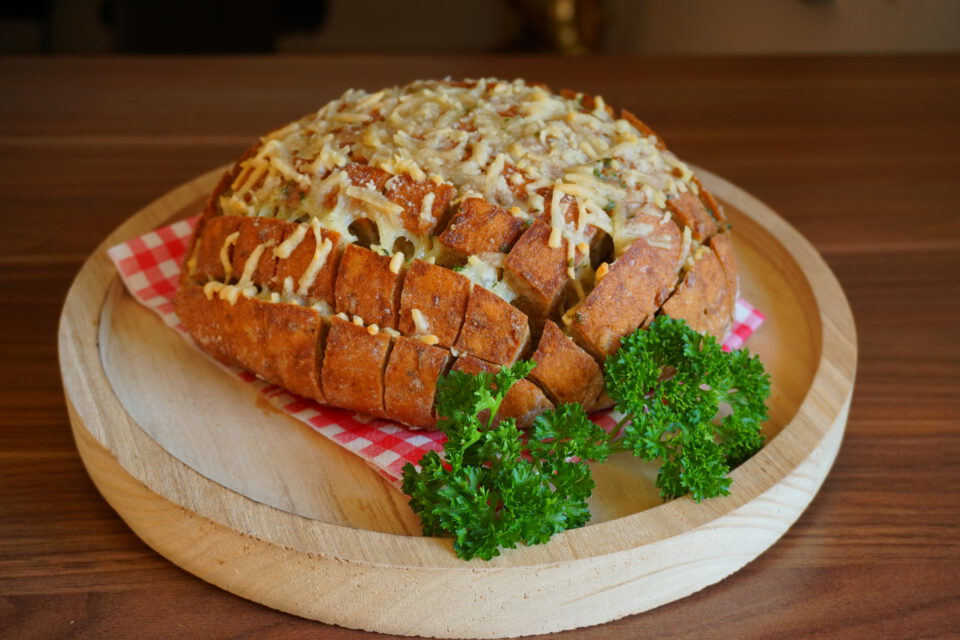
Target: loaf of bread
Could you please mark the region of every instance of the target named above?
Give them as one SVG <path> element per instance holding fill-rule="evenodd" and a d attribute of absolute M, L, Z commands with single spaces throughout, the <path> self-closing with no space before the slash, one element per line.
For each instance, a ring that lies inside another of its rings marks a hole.
<path fill-rule="evenodd" d="M 686 319 L 693 328 L 722 338 L 730 324 L 738 287 L 735 262 L 722 208 L 691 172 L 646 125 L 625 110 L 617 114 L 599 98 L 566 90 L 556 95 L 542 85 L 488 79 L 473 81 L 424 81 L 371 93 L 352 89 L 320 110 L 263 137 L 224 175 L 210 197 L 194 235 L 176 301 L 178 315 L 199 346 L 213 356 L 318 402 L 429 429 L 437 422 L 433 407 L 436 380 L 448 371 L 486 372 L 528 357 L 537 363 L 530 376 L 512 389 L 501 411 L 524 425 L 557 403 L 580 402 L 589 410 L 608 407 L 601 370 L 604 358 L 616 350 L 622 337 L 663 314 Z"/>

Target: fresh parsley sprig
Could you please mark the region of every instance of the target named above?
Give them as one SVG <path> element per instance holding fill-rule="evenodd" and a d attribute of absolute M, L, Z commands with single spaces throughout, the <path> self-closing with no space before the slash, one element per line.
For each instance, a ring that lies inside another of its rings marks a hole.
<path fill-rule="evenodd" d="M 536 365 L 523 360 L 494 374 L 452 372 L 438 381 L 436 404 L 439 428 L 448 436 L 442 456 L 430 451 L 420 460 L 419 469 L 408 463 L 403 470 L 403 488 L 427 535 L 451 535 L 459 557 L 489 559 L 521 542 L 528 545 L 546 542 L 556 533 L 585 524 L 590 516 L 587 501 L 595 485 L 587 461 L 603 462 L 614 451 L 628 451 L 646 460 L 662 460 L 656 483 L 664 500 L 689 493 L 695 501 L 729 493 L 729 471 L 758 450 L 764 442 L 759 428 L 767 416 L 765 401 L 769 393 L 769 379 L 758 358 L 743 350 L 725 353 L 715 339 L 695 332 L 682 321 L 662 316 L 647 329 L 631 334 L 605 363 L 606 390 L 624 417 L 610 434 L 589 420 L 580 404 L 566 404 L 538 416 L 528 434 L 517 429 L 514 419 L 498 420 L 497 413 L 507 391 Z"/>
<path fill-rule="evenodd" d="M 606 390 L 624 416 L 620 423 L 625 436 L 619 446 L 648 461 L 659 459 L 663 462 L 655 482 L 664 500 L 688 494 L 696 501 L 729 493 L 729 471 L 757 451 L 764 444 L 760 426 L 767 418 L 766 402 L 771 384 L 758 358 L 745 350 L 725 352 L 714 338 L 696 333 L 682 320 L 661 316 L 646 331 L 638 331 L 624 338 L 618 351 L 607 358 L 605 365 Z"/>
<path fill-rule="evenodd" d="M 604 460 L 610 451 L 605 432 L 588 419 L 581 405 L 565 405 L 537 417 L 529 440 L 510 418 L 497 421 L 496 413 L 509 388 L 531 370 L 535 363 L 522 361 L 495 374 L 483 373 L 474 376 L 453 371 L 438 382 L 436 404 L 440 428 L 447 436 L 443 457 L 430 451 L 421 458 L 418 470 L 409 463 L 403 468 L 403 488 L 427 535 L 453 535 L 455 552 L 464 559 L 478 557 L 487 560 L 499 554 L 501 548 L 515 548 L 519 542 L 529 545 L 547 542 L 555 533 L 584 524 L 590 516 L 586 501 L 595 486 L 586 459 Z"/>

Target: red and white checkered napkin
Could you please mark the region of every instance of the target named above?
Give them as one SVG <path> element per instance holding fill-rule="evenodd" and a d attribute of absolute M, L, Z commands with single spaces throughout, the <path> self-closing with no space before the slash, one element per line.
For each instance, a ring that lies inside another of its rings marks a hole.
<path fill-rule="evenodd" d="M 295 395 L 276 385 L 270 384 L 243 370 L 223 366 L 245 383 L 254 385 L 258 393 L 279 409 L 311 426 L 316 431 L 361 457 L 394 486 L 399 487 L 403 466 L 408 462 L 417 463 L 423 454 L 430 450 L 441 451 L 445 437 L 442 433 L 412 430 L 392 422 L 322 405 Z M 109 249 L 108 254 L 116 266 L 123 282 L 135 299 L 158 314 L 167 325 L 181 333 L 184 338 L 190 340 L 174 311 L 173 303 L 183 262 L 198 216 L 145 234 Z M 764 315 L 741 298 L 736 303 L 734 327 L 722 346 L 726 349 L 737 349 L 764 321 Z M 591 417 L 602 426 L 612 426 L 611 412 L 602 412 Z"/>

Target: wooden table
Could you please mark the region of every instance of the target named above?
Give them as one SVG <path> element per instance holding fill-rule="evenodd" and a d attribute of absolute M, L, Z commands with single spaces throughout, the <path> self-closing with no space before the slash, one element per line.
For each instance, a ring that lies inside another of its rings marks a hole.
<path fill-rule="evenodd" d="M 0 461 L 0 637 L 288 637 L 364 638 L 372 635 L 305 621 L 232 596 L 180 570 L 142 543 L 101 498 L 78 459 L 64 406 L 55 345 L 58 314 L 67 288 L 83 260 L 115 226 L 155 197 L 208 169 L 230 161 L 258 135 L 317 107 L 353 85 L 369 89 L 430 76 L 520 76 L 601 94 L 612 104 L 628 107 L 653 125 L 680 157 L 718 173 L 764 200 L 811 240 L 835 271 L 852 304 L 859 334 L 860 368 L 845 440 L 833 471 L 807 512 L 774 547 L 734 576 L 687 599 L 606 625 L 560 634 L 565 638 L 915 638 L 960 637 L 960 216 L 960 57 L 752 59 L 585 59 L 369 56 L 304 58 L 0 58 L 0 319 Z"/>

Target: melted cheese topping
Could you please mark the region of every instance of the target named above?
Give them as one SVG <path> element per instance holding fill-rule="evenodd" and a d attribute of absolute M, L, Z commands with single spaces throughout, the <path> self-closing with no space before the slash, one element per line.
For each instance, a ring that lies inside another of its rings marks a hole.
<path fill-rule="evenodd" d="M 264 137 L 256 153 L 241 163 L 239 174 L 218 204 L 224 213 L 304 221 L 339 233 L 343 243 L 357 241 L 350 226 L 359 219 L 372 220 L 379 234 L 378 246 L 393 254 L 390 270 L 401 269 L 397 243 L 414 247 L 409 259 L 435 260 L 442 250 L 434 237 L 436 192 L 422 186 L 451 185 L 453 205 L 468 197 L 480 197 L 529 222 L 550 207 L 549 247 L 567 246 L 568 275 L 581 297 L 592 271 L 573 267 L 588 251 L 593 226 L 612 236 L 616 258 L 638 237 L 655 246 L 664 246 L 667 239 L 648 220 L 665 212 L 668 197 L 700 190 L 689 168 L 671 153 L 657 148 L 658 140 L 610 113 L 601 97 L 595 97 L 593 108 L 587 109 L 581 96 L 566 98 L 520 80 L 481 79 L 467 82 L 423 81 L 370 93 L 353 89 L 311 114 Z M 395 176 L 404 175 L 417 182 L 414 201 L 395 195 L 371 177 L 355 184 L 348 173 L 355 164 L 366 164 Z M 465 275 L 509 301 L 516 295 L 502 279 L 502 270 L 486 262 L 466 266 Z M 314 259 L 299 283 L 284 284 L 283 299 L 305 295 L 333 247 L 318 238 Z M 312 225 L 304 224 L 272 251 L 279 258 L 290 257 Z M 220 252 L 229 283 L 228 241 Z"/>
<path fill-rule="evenodd" d="M 510 82 L 482 79 L 457 86 L 445 81 L 424 81 L 371 93 L 352 89 L 314 113 L 265 137 L 257 154 L 243 162 L 243 169 L 222 202 L 224 209 L 241 210 L 252 216 L 265 211 L 289 220 L 292 210 L 314 217 L 358 216 L 376 208 L 390 216 L 398 216 L 400 207 L 367 188 L 347 186 L 347 195 L 358 202 L 337 202 L 332 206 L 310 196 L 325 179 L 341 172 L 353 156 L 365 157 L 370 165 L 394 174 L 406 174 L 416 181 L 430 180 L 454 185 L 458 196 L 474 191 L 493 204 L 529 210 L 539 204 L 536 189 L 562 179 L 564 192 L 605 212 L 609 201 L 622 200 L 628 191 L 650 186 L 650 201 L 686 191 L 692 177 L 690 170 L 670 152 L 657 150 L 655 138 L 643 135 L 627 121 L 610 116 L 601 97 L 589 112 L 578 99 L 564 98 L 520 80 Z M 555 218 L 552 225 L 563 235 L 565 224 Z M 424 201 L 420 214 L 426 219 L 429 208 Z M 302 198 L 291 193 L 307 192 Z"/>
<path fill-rule="evenodd" d="M 230 259 L 229 251 L 231 246 L 235 245 L 239 236 L 239 231 L 227 235 L 219 253 L 219 257 L 225 273 L 224 282 L 228 282 L 232 278 L 233 270 L 232 263 Z"/>
<path fill-rule="evenodd" d="M 306 295 L 314 283 L 318 274 L 325 264 L 327 259 L 331 252 L 333 247 L 332 243 L 329 238 L 324 238 L 320 227 L 316 219 L 311 219 L 311 225 L 315 240 L 315 249 L 314 254 L 308 266 L 301 276 L 297 290 L 297 295 Z"/>
<path fill-rule="evenodd" d="M 306 236 L 309 225 L 305 224 L 299 224 L 293 233 L 277 246 L 274 250 L 275 257 L 282 259 L 288 259 L 292 253 L 300 244 Z"/>

